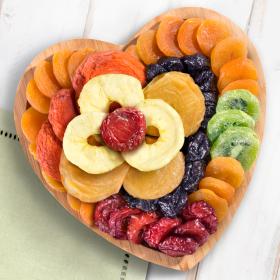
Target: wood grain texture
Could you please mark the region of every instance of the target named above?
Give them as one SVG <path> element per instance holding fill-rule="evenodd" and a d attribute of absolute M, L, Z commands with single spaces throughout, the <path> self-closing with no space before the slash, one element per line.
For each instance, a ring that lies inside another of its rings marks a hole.
<path fill-rule="evenodd" d="M 198 249 L 196 253 L 190 256 L 186 256 L 182 258 L 172 258 L 143 246 L 131 244 L 127 241 L 123 241 L 117 240 L 104 233 L 100 232 L 97 228 L 93 227 L 91 229 L 104 238 L 115 245 L 145 260 L 167 267 L 185 271 L 190 269 L 205 257 L 222 235 L 224 231 L 231 222 L 232 218 L 240 203 L 247 189 L 253 173 L 253 169 L 246 174 L 246 179 L 243 185 L 236 193 L 235 199 L 230 207 L 228 215 L 218 227 L 218 231 L 209 238 L 208 242 Z M 21 117 L 28 105 L 25 96 L 26 85 L 33 75 L 34 68 L 38 62 L 44 59 L 49 59 L 55 51 L 66 48 L 74 50 L 84 47 L 91 47 L 97 50 L 120 49 L 125 47 L 104 42 L 86 39 L 78 39 L 62 42 L 52 46 L 36 56 L 27 68 L 18 86 L 14 108 L 14 115 L 17 132 L 24 150 L 34 171 L 40 178 L 44 185 L 61 204 L 66 209 L 79 220 L 80 218 L 77 214 L 70 209 L 66 199 L 65 193 L 58 193 L 53 191 L 42 178 L 40 169 L 37 163 L 29 153 L 28 148 L 28 144 L 22 133 L 20 125 Z M 254 61 L 257 67 L 261 91 L 260 89 L 261 116 L 256 128 L 258 135 L 262 138 L 264 126 L 265 111 L 266 95 L 265 82 L 261 64 L 256 50 L 250 41 L 240 28 L 235 25 L 229 20 L 223 16 L 211 10 L 200 8 L 181 8 L 170 11 L 155 18 L 145 25 L 140 31 L 135 34 L 126 46 L 134 42 L 141 33 L 149 29 L 156 27 L 163 17 L 169 15 L 173 15 L 181 17 L 185 19 L 191 17 L 214 18 L 224 21 L 231 29 L 234 34 L 243 38 L 247 41 L 249 53 L 249 57 Z"/>

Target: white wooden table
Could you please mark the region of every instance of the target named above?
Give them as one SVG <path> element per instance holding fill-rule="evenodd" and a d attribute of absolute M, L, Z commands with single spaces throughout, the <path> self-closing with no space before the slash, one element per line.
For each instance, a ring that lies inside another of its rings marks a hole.
<path fill-rule="evenodd" d="M 280 199 L 279 170 L 280 146 L 279 142 L 280 134 L 280 36 L 280 0 L 0 0 L 0 106 L 11 110 L 18 80 L 25 67 L 35 54 L 51 44 L 67 39 L 81 37 L 99 39 L 116 43 L 123 43 L 147 21 L 160 13 L 172 8 L 184 6 L 199 6 L 211 8 L 229 17 L 246 31 L 257 47 L 260 53 L 264 67 L 267 81 L 267 117 L 264 141 L 262 147 L 255 174 L 249 189 L 231 225 L 212 252 L 196 267 L 187 273 L 172 271 L 154 265 L 150 265 L 147 279 L 152 280 L 162 279 L 183 280 L 261 280 L 280 279 Z"/>

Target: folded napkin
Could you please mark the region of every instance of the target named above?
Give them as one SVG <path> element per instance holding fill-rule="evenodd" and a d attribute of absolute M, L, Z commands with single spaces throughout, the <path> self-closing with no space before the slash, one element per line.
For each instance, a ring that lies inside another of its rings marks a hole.
<path fill-rule="evenodd" d="M 0 279 L 11 280 L 17 279 L 60 280 L 85 280 L 89 279 L 93 280 L 133 280 L 144 280 L 147 272 L 147 263 L 120 250 L 99 237 L 77 221 L 60 206 L 45 189 L 30 167 L 20 147 L 13 123 L 12 114 L 0 109 Z"/>

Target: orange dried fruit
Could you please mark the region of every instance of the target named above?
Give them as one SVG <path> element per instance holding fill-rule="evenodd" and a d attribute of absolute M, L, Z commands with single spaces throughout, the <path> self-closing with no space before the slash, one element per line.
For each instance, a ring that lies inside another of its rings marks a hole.
<path fill-rule="evenodd" d="M 246 43 L 245 41 L 238 38 L 233 37 L 229 37 L 225 39 L 217 43 L 217 44 L 213 49 L 211 53 L 211 64 L 212 70 L 216 76 L 220 76 L 220 70 L 223 65 L 232 60 L 238 58 L 245 58 L 247 55 L 247 48 Z"/>
<path fill-rule="evenodd" d="M 231 32 L 229 27 L 222 21 L 211 19 L 205 19 L 199 27 L 197 31 L 197 41 L 200 48 L 203 54 L 207 56 L 210 56 L 212 50 L 216 45 L 217 43 L 226 38 L 230 36 Z"/>
<path fill-rule="evenodd" d="M 56 53 L 54 53 L 52 60 L 53 67 L 53 71 L 56 79 L 62 88 L 71 88 L 71 80 L 67 68 L 69 59 L 73 52 L 69 50 L 65 49 L 66 50 L 62 50 Z"/>
<path fill-rule="evenodd" d="M 44 60 L 39 63 L 36 67 L 34 73 L 34 79 L 38 88 L 44 95 L 48 97 L 52 97 L 60 88 L 60 87 L 54 76 L 53 72 L 52 63 Z"/>
<path fill-rule="evenodd" d="M 60 169 L 61 177 L 63 184 L 67 190 L 69 194 L 75 197 L 84 202 L 96 202 L 104 199 L 108 197 L 113 194 L 118 193 L 123 183 L 125 177 L 128 171 L 129 167 L 126 163 L 124 163 L 111 171 L 101 174 L 91 174 L 87 173 L 79 168 L 68 161 L 62 152 L 60 163 Z"/>
<path fill-rule="evenodd" d="M 79 212 L 81 219 L 85 224 L 89 226 L 93 226 L 94 222 L 94 216 L 95 204 L 91 203 L 88 203 L 82 202 L 80 206 Z"/>
<path fill-rule="evenodd" d="M 140 59 L 137 52 L 136 45 L 134 44 L 132 44 L 128 46 L 125 50 L 125 52 L 129 53 L 129 54 L 138 59 Z"/>
<path fill-rule="evenodd" d="M 56 180 L 49 176 L 43 171 L 41 172 L 42 176 L 49 187 L 53 190 L 59 192 L 66 192 L 66 190 L 62 184 L 62 183 Z"/>
<path fill-rule="evenodd" d="M 41 113 L 37 111 L 34 108 L 30 107 L 23 113 L 21 120 L 21 126 L 23 133 L 27 139 L 30 143 L 36 143 L 36 139 L 40 129 L 42 125 L 45 121 L 47 119 L 47 115 Z"/>
<path fill-rule="evenodd" d="M 145 64 L 151 64 L 156 63 L 161 56 L 163 56 L 157 45 L 156 36 L 156 30 L 149 30 L 145 32 L 144 32 L 139 36 L 137 40 L 136 47 L 137 53 L 141 59 Z"/>
<path fill-rule="evenodd" d="M 190 18 L 186 20 L 185 20 L 183 24 L 180 27 L 178 31 L 177 38 L 179 47 L 184 54 L 188 55 L 192 55 L 201 52 L 201 51 L 198 44 L 196 34 L 197 36 L 197 31 L 199 27 L 203 21 L 201 18 Z"/>
<path fill-rule="evenodd" d="M 171 16 L 164 18 L 160 23 L 158 29 L 156 33 L 156 41 L 159 48 L 161 52 L 167 56 L 172 56 L 179 57 L 183 55 L 179 47 L 177 39 L 177 34 L 180 27 L 183 23 L 185 21 L 181 18 L 173 16 Z"/>
<path fill-rule="evenodd" d="M 35 160 L 37 160 L 36 149 L 36 143 L 30 143 L 28 147 L 29 151 Z"/>
<path fill-rule="evenodd" d="M 224 181 L 216 178 L 210 177 L 204 177 L 199 183 L 199 189 L 207 189 L 213 191 L 215 194 L 224 199 L 230 204 L 232 201 L 235 193 L 235 189 L 231 185 Z"/>
<path fill-rule="evenodd" d="M 244 171 L 240 162 L 233 158 L 229 157 L 216 157 L 209 162 L 206 168 L 205 176 L 213 177 L 224 181 L 228 183 L 235 188 L 239 188 L 241 185 L 244 179 Z"/>
<path fill-rule="evenodd" d="M 157 137 L 159 136 L 159 132 L 158 128 L 157 128 L 154 126 L 147 126 L 146 131 L 146 135 L 153 136 L 153 137 Z"/>
<path fill-rule="evenodd" d="M 244 79 L 248 79 L 257 80 L 257 71 L 253 61 L 247 58 L 238 58 L 228 62 L 220 69 L 220 74 L 218 82 L 218 86 L 219 92 L 222 92 L 225 87 L 232 82 L 237 80 Z"/>
<path fill-rule="evenodd" d="M 238 89 L 244 89 L 249 91 L 256 96 L 258 96 L 259 92 L 259 86 L 257 81 L 250 79 L 243 79 L 241 80 L 237 80 L 230 83 L 222 90 L 221 95 L 225 93 L 227 91 Z"/>
<path fill-rule="evenodd" d="M 156 199 L 168 194 L 174 190 L 180 183 L 183 177 L 185 169 L 185 165 L 184 156 L 180 151 L 174 159 L 170 161 L 167 165 L 159 169 L 154 171 L 144 172 L 138 170 L 134 168 L 130 168 L 124 180 L 123 185 L 124 189 L 131 195 L 134 197 L 142 199 Z"/>
<path fill-rule="evenodd" d="M 68 61 L 68 63 L 67 68 L 69 76 L 71 79 L 73 75 L 77 68 L 82 62 L 86 57 L 88 55 L 94 51 L 93 49 L 89 48 L 85 48 L 76 51 L 71 55 Z"/>
<path fill-rule="evenodd" d="M 69 205 L 71 208 L 72 209 L 75 211 L 79 211 L 81 206 L 81 201 L 68 193 L 67 194 L 67 201 Z"/>
<path fill-rule="evenodd" d="M 228 204 L 226 200 L 216 195 L 213 191 L 206 189 L 199 189 L 188 196 L 188 202 L 191 203 L 202 200 L 206 202 L 211 206 L 214 208 L 216 216 L 217 216 L 218 222 L 221 222 L 224 218 L 228 211 Z"/>
<path fill-rule="evenodd" d="M 147 144 L 151 144 L 155 143 L 158 139 L 158 137 L 148 136 L 146 134 L 145 139 L 145 143 Z"/>
<path fill-rule="evenodd" d="M 29 81 L 29 82 L 26 89 L 26 96 L 27 100 L 32 107 L 39 112 L 43 114 L 47 114 L 49 110 L 50 103 L 50 99 L 43 94 L 42 93 L 38 88 L 36 84 L 34 79 L 33 79 Z"/>

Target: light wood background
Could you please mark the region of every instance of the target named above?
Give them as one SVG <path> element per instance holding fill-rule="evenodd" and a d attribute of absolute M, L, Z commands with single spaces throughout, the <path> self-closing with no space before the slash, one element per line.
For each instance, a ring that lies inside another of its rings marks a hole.
<path fill-rule="evenodd" d="M 187 273 L 171 271 L 155 266 L 151 266 L 147 278 L 152 280 L 159 279 L 211 280 L 244 279 L 264 280 L 269 279 L 280 279 L 279 265 L 280 261 L 280 188 L 278 184 L 278 171 L 280 151 L 278 141 L 280 134 L 280 112 L 278 108 L 280 99 L 280 53 L 280 42 L 279 35 L 280 19 L 279 15 L 280 5 L 279 0 L 195 0 L 191 1 L 163 0 L 97 0 L 93 1 L 73 0 L 0 0 L 0 88 L 1 92 L 0 107 L 12 109 L 13 101 L 17 82 L 24 69 L 35 54 L 49 45 L 62 40 L 79 37 L 92 38 L 104 40 L 122 44 L 147 21 L 158 14 L 172 8 L 183 6 L 201 6 L 214 9 L 229 17 L 246 31 L 258 48 L 261 55 L 267 81 L 267 120 L 264 140 L 256 171 L 248 191 L 231 225 L 215 248 L 204 261 L 191 271 Z"/>

